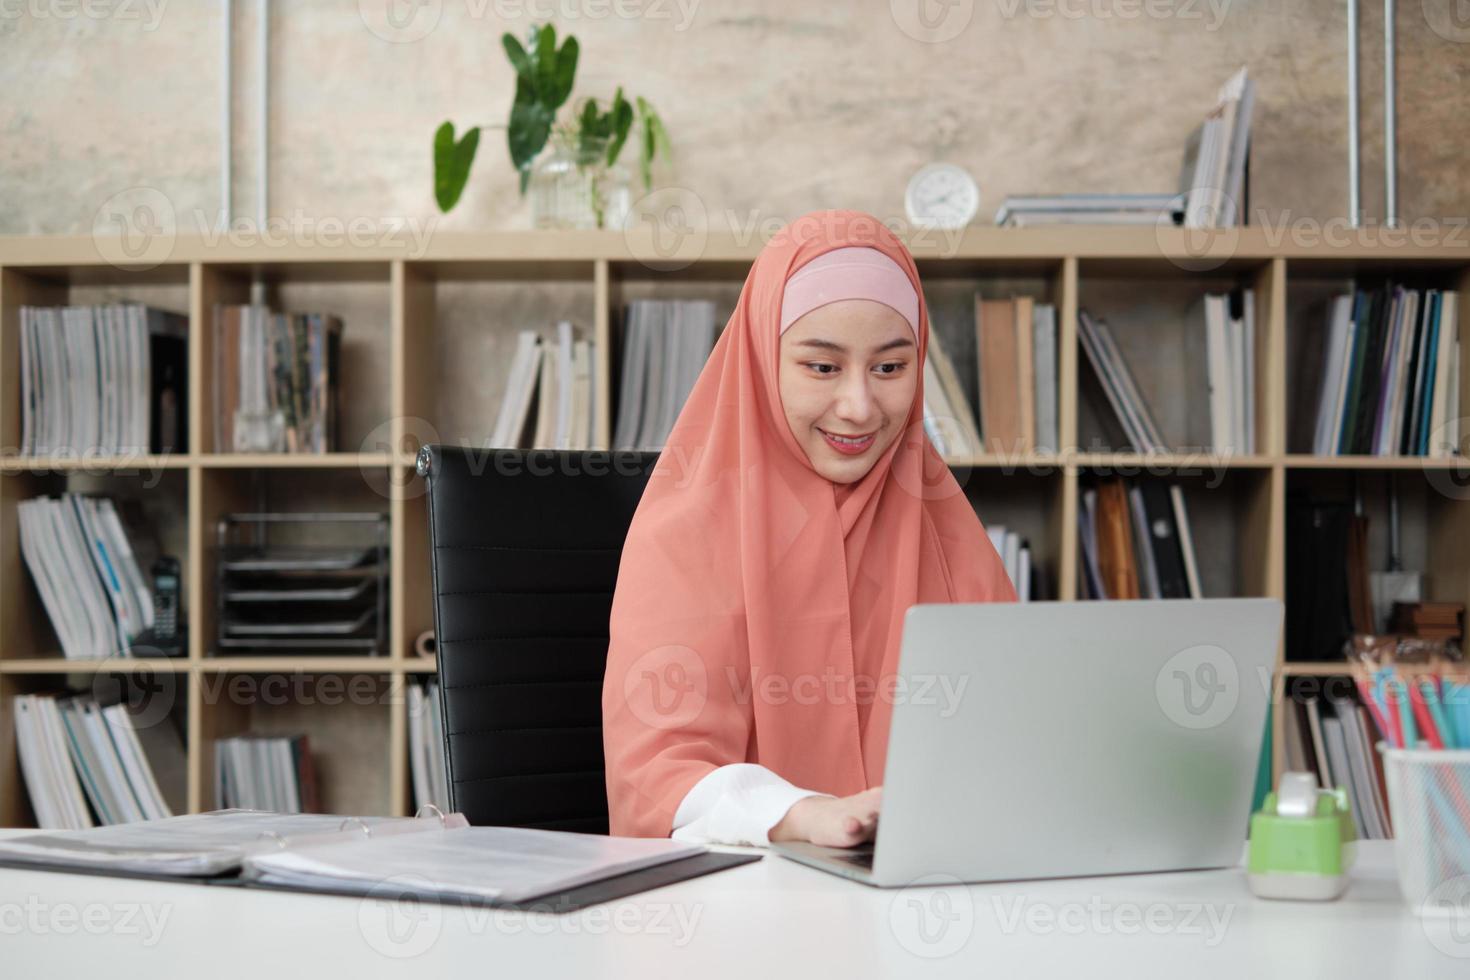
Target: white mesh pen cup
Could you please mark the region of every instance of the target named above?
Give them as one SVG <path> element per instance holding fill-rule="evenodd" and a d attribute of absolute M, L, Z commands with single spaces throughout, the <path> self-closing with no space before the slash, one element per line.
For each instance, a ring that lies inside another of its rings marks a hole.
<path fill-rule="evenodd" d="M 1380 742 L 1395 842 L 1395 856 L 1402 897 L 1416 914 L 1423 916 L 1459 916 L 1470 920 L 1470 750 L 1393 749 Z"/>

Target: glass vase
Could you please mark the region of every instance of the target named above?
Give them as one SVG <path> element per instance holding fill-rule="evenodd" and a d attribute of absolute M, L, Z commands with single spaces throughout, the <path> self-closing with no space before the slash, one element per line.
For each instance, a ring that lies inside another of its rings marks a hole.
<path fill-rule="evenodd" d="M 608 141 L 604 139 L 579 140 L 573 137 L 558 134 L 553 136 L 548 148 L 533 164 L 528 189 L 531 198 L 532 226 L 538 229 L 588 229 L 621 228 L 631 206 L 631 176 L 620 161 L 610 166 L 606 164 Z"/>

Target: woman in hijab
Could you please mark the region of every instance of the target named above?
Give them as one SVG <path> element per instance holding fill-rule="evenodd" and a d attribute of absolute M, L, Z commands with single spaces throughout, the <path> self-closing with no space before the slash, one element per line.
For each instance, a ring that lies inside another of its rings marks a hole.
<path fill-rule="evenodd" d="M 876 829 L 904 612 L 915 603 L 1014 601 L 1017 596 L 979 518 L 924 432 L 922 380 L 929 326 L 916 264 L 904 244 L 872 214 L 838 210 L 811 212 L 783 227 L 758 254 L 737 304 L 671 431 L 628 529 L 612 606 L 603 702 L 605 762 L 612 834 L 729 843 L 805 840 L 829 846 L 852 846 L 872 839 Z"/>

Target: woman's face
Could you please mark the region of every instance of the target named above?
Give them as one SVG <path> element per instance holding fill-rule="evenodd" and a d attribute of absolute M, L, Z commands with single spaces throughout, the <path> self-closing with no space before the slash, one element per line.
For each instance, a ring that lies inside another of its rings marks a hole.
<path fill-rule="evenodd" d="M 780 394 L 790 430 L 818 473 L 836 483 L 851 483 L 863 478 L 901 431 L 914 399 L 920 371 L 914 332 L 904 317 L 888 305 L 865 299 L 848 299 L 818 307 L 795 320 L 781 337 L 778 376 Z M 861 437 L 855 445 L 845 445 L 831 436 Z"/>

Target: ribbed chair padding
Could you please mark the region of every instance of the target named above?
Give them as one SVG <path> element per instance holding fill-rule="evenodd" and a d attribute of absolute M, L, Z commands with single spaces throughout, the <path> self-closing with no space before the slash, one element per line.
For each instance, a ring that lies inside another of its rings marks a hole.
<path fill-rule="evenodd" d="M 609 618 L 623 541 L 658 454 L 633 452 L 465 449 L 427 445 L 419 454 L 419 474 L 426 477 L 439 686 L 444 723 L 451 805 L 473 824 L 608 833 L 601 725 L 601 692 L 609 635 Z"/>

